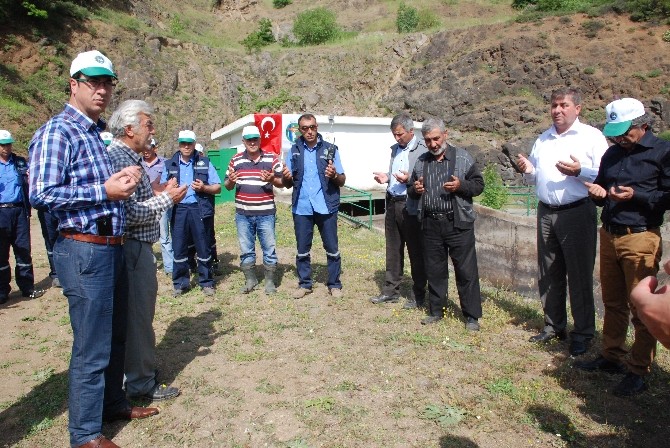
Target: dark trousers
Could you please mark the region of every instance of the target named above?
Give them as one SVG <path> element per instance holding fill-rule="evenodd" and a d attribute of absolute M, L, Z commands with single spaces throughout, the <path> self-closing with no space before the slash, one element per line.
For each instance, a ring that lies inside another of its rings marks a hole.
<path fill-rule="evenodd" d="M 545 332 L 552 333 L 565 330 L 567 325 L 566 296 L 569 289 L 570 303 L 575 328 L 571 333 L 572 340 L 585 340 L 593 338 L 595 331 L 595 311 L 593 289 L 593 269 L 595 260 L 597 235 L 596 220 L 596 208 L 592 201 L 586 201 L 580 205 L 564 210 L 552 210 L 540 203 L 537 216 L 537 237 L 539 274 L 538 285 L 545 316 Z"/>
<path fill-rule="evenodd" d="M 58 236 L 58 219 L 53 215 L 47 211 L 39 210 L 37 213 L 41 228 L 41 231 L 44 241 L 50 268 L 49 277 L 52 278 L 56 278 L 57 274 L 54 266 L 53 257 L 53 247 Z"/>
<path fill-rule="evenodd" d="M 443 316 L 447 303 L 448 281 L 449 274 L 448 267 L 448 257 L 452 258 L 461 308 L 464 316 L 478 319 L 482 316 L 481 297 L 476 254 L 474 229 L 459 229 L 454 227 L 453 221 L 443 217 L 438 219 L 426 216 L 423 221 L 424 255 L 424 262 L 428 282 L 429 304 L 430 315 Z"/>
<path fill-rule="evenodd" d="M 293 214 L 295 233 L 297 248 L 296 263 L 299 280 L 299 288 L 311 289 L 313 285 L 310 252 L 312 245 L 315 224 L 318 228 L 327 258 L 328 279 L 327 284 L 328 288 L 341 289 L 342 285 L 340 281 L 341 267 L 341 257 L 338 247 L 337 224 L 337 212 L 330 214 L 325 214 L 301 215 Z"/>
<path fill-rule="evenodd" d="M 212 258 L 212 264 L 214 265 L 218 264 L 218 257 L 216 245 L 215 229 L 214 216 L 212 216 L 207 218 L 203 218 L 203 221 Z"/>
<path fill-rule="evenodd" d="M 173 270 L 173 285 L 175 289 L 186 289 L 190 287 L 190 274 L 188 262 L 188 246 L 190 239 L 195 245 L 200 287 L 213 287 L 213 281 L 211 266 L 211 254 L 208 240 L 206 234 L 205 225 L 200 213 L 199 204 L 176 204 L 173 209 L 171 227 L 173 240 L 172 242 L 174 255 Z"/>
<path fill-rule="evenodd" d="M 15 277 L 17 285 L 25 296 L 34 290 L 34 278 L 31 254 L 30 233 L 30 224 L 23 207 L 14 207 L 12 208 L 0 208 L 0 297 L 7 297 L 10 291 L 11 269 L 9 262 L 10 246 L 13 250 L 15 259 Z"/>
<path fill-rule="evenodd" d="M 425 295 L 426 277 L 423 260 L 422 243 L 420 229 L 420 224 L 416 216 L 409 215 L 405 207 L 406 201 L 393 201 L 387 197 L 386 203 L 385 224 L 386 258 L 385 284 L 382 290 L 382 294 L 393 297 L 399 297 L 401 280 L 404 270 L 404 250 L 406 244 L 409 256 L 413 286 L 412 290 L 415 299 L 420 303 L 424 302 Z"/>

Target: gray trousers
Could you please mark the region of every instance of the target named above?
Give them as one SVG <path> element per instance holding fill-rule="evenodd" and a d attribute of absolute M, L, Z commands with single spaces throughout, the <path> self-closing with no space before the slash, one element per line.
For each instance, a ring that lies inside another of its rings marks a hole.
<path fill-rule="evenodd" d="M 128 276 L 128 314 L 125 365 L 126 391 L 129 396 L 142 395 L 150 391 L 156 383 L 155 374 L 156 365 L 155 346 L 155 334 L 153 328 L 153 324 L 158 286 L 156 274 L 156 263 L 151 244 L 133 239 L 128 239 L 123 246 L 126 268 Z"/>
<path fill-rule="evenodd" d="M 419 303 L 424 303 L 427 279 L 424 267 L 422 245 L 421 227 L 417 217 L 408 214 L 405 205 L 406 201 L 392 201 L 387 196 L 386 203 L 385 224 L 386 258 L 385 282 L 382 290 L 382 294 L 393 297 L 400 297 L 400 286 L 404 269 L 404 251 L 406 245 L 409 258 L 413 283 L 412 292 L 414 299 Z"/>
<path fill-rule="evenodd" d="M 545 316 L 545 332 L 552 333 L 565 330 L 567 325 L 566 296 L 569 291 L 571 309 L 575 328 L 570 332 L 572 340 L 587 340 L 593 338 L 595 331 L 595 311 L 593 289 L 593 273 L 596 251 L 597 232 L 596 225 L 596 208 L 592 200 L 587 200 L 576 206 L 560 210 L 553 210 L 541 203 L 538 207 L 537 220 L 537 239 L 539 278 L 538 282 L 540 295 Z"/>

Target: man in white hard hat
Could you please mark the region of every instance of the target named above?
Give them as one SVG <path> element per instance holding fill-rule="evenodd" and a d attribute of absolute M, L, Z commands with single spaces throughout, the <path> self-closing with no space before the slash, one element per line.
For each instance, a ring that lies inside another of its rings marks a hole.
<path fill-rule="evenodd" d="M 35 133 L 30 145 L 30 202 L 35 208 L 46 207 L 58 218 L 60 235 L 54 246 L 54 261 L 59 280 L 68 299 L 70 320 L 73 332 L 73 342 L 69 373 L 69 429 L 71 446 L 87 448 L 113 448 L 118 446 L 102 435 L 102 421 L 145 418 L 159 413 L 159 409 L 131 406 L 123 390 L 127 308 L 126 279 L 122 247 L 127 216 L 122 203 L 134 193 L 141 177 L 141 167 L 137 165 L 115 172 L 100 134 L 107 125 L 101 117 L 110 102 L 117 78 L 111 61 L 98 50 L 79 53 L 71 64 L 69 81 L 70 97 L 64 111 L 52 118 Z"/>
<path fill-rule="evenodd" d="M 188 262 L 188 242 L 193 240 L 196 250 L 197 266 L 199 278 L 198 282 L 204 294 L 210 296 L 215 294 L 212 272 L 212 259 L 210 243 L 207 230 L 214 218 L 214 196 L 221 192 L 221 181 L 214 167 L 207 158 L 195 151 L 196 135 L 192 130 L 181 130 L 178 137 L 179 149 L 170 160 L 166 161 L 166 169 L 161 178 L 161 184 L 171 179 L 177 179 L 178 185 L 188 185 L 186 196 L 179 204 L 174 205 L 171 225 L 174 256 L 173 269 L 173 295 L 178 296 L 190 290 L 190 278 Z"/>
<path fill-rule="evenodd" d="M 14 140 L 10 132 L 6 130 L 0 130 L 0 304 L 7 302 L 10 293 L 11 269 L 9 262 L 10 246 L 13 250 L 16 262 L 15 271 L 15 280 L 21 290 L 23 297 L 36 298 L 43 295 L 44 291 L 34 289 L 34 276 L 31 253 L 30 232 L 30 223 L 31 209 L 28 199 L 28 164 L 24 158 L 13 153 L 13 146 Z"/>
<path fill-rule="evenodd" d="M 259 240 L 263 255 L 263 263 L 265 270 L 265 292 L 273 295 L 276 291 L 274 276 L 278 260 L 276 252 L 275 231 L 276 210 L 273 187 L 282 187 L 282 169 L 277 155 L 270 151 L 263 151 L 260 147 L 260 133 L 258 128 L 252 125 L 243 127 L 242 138 L 245 150 L 231 157 L 224 184 L 227 190 L 235 189 L 235 200 L 236 212 L 235 219 L 240 249 L 240 266 L 245 276 L 245 284 L 241 291 L 245 294 L 251 292 L 258 283 L 254 270 L 256 264 L 255 241 Z"/>
<path fill-rule="evenodd" d="M 630 292 L 641 280 L 658 272 L 662 249 L 661 227 L 670 199 L 670 142 L 659 139 L 651 131 L 651 118 L 640 101 L 632 98 L 623 98 L 606 105 L 606 123 L 602 133 L 615 142 L 602 157 L 598 175 L 592 184 L 586 183 L 590 195 L 598 205 L 603 207 L 601 218 L 603 224 L 600 230 L 600 272 L 603 304 L 605 309 L 601 354 L 595 360 L 574 364 L 582 370 L 626 374 L 622 381 L 614 388 L 613 393 L 618 396 L 633 396 L 649 388 L 643 378 L 649 373 L 656 349 L 656 340 L 639 317 L 635 306 L 630 300 Z M 634 328 L 634 340 L 629 353 L 625 343 L 631 315 Z"/>

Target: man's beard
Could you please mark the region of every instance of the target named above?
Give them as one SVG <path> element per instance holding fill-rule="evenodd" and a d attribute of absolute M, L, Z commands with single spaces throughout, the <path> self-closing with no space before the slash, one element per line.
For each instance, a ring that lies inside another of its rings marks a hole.
<path fill-rule="evenodd" d="M 432 154 L 436 157 L 437 157 L 444 153 L 446 150 L 448 146 L 447 142 L 445 141 L 438 150 L 434 151 L 432 149 L 430 150 Z"/>

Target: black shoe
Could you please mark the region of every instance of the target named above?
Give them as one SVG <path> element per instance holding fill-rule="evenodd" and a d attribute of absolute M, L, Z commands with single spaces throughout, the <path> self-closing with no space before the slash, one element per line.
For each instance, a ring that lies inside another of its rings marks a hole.
<path fill-rule="evenodd" d="M 565 340 L 567 337 L 566 331 L 564 330 L 556 332 L 548 332 L 545 330 L 536 335 L 529 338 L 529 342 L 544 343 L 550 342 L 553 339 Z"/>
<path fill-rule="evenodd" d="M 391 303 L 395 303 L 399 301 L 399 297 L 389 296 L 382 294 L 381 295 L 370 298 L 370 302 L 374 304 L 387 303 L 385 302 Z"/>
<path fill-rule="evenodd" d="M 37 289 L 37 290 L 22 292 L 22 296 L 26 298 L 33 299 L 39 298 L 45 294 L 44 290 Z"/>
<path fill-rule="evenodd" d="M 144 398 L 149 399 L 153 401 L 158 401 L 170 399 L 175 398 L 180 395 L 180 391 L 178 388 L 157 383 L 150 391 L 145 394 L 138 396 L 130 396 L 135 399 Z"/>
<path fill-rule="evenodd" d="M 571 356 L 579 356 L 587 352 L 589 348 L 590 344 L 590 340 L 571 340 L 569 348 L 569 352 Z"/>
<path fill-rule="evenodd" d="M 408 299 L 407 299 L 402 308 L 402 309 L 406 310 L 417 309 L 418 307 L 417 303 L 414 299 L 410 298 Z"/>
<path fill-rule="evenodd" d="M 631 396 L 636 395 L 643 392 L 648 389 L 648 385 L 645 382 L 642 376 L 629 372 L 615 388 L 613 391 L 613 395 L 621 397 L 627 397 Z"/>
<path fill-rule="evenodd" d="M 465 326 L 466 330 L 473 331 L 478 331 L 480 330 L 480 326 L 478 322 L 478 319 L 471 317 L 467 317 Z"/>
<path fill-rule="evenodd" d="M 626 368 L 623 363 L 611 361 L 605 358 L 602 355 L 590 361 L 585 361 L 575 362 L 574 366 L 579 369 L 592 372 L 597 371 L 601 371 L 610 374 L 622 374 L 626 373 Z"/>
<path fill-rule="evenodd" d="M 443 319 L 443 317 L 441 316 L 434 316 L 430 315 L 432 316 L 428 316 L 421 320 L 421 324 L 424 325 L 428 325 L 436 323 Z"/>
<path fill-rule="evenodd" d="M 191 289 L 189 288 L 185 288 L 181 289 L 177 288 L 174 288 L 173 291 L 172 295 L 173 297 L 177 297 L 182 295 L 186 293 Z"/>
<path fill-rule="evenodd" d="M 8 300 L 8 296 L 0 296 L 0 304 L 5 304 Z"/>

